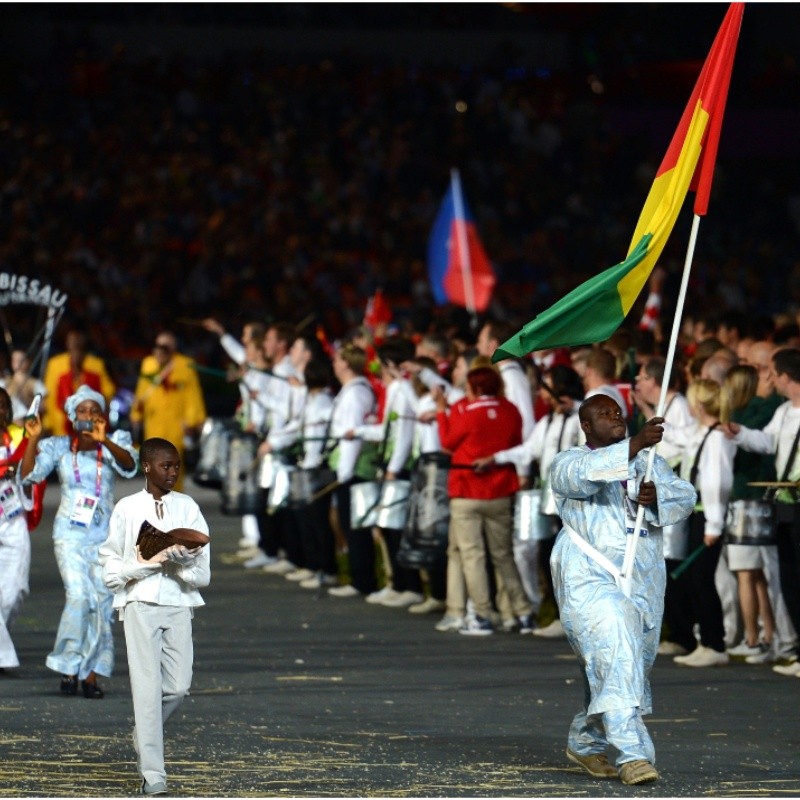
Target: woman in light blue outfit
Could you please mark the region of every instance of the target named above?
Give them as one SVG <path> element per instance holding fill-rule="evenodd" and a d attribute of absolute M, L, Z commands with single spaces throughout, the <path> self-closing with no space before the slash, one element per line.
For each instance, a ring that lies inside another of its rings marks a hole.
<path fill-rule="evenodd" d="M 55 555 L 66 592 L 66 601 L 60 622 L 53 651 L 47 657 L 46 666 L 62 675 L 61 690 L 63 694 L 76 695 L 79 679 L 85 698 L 103 698 L 103 692 L 96 682 L 96 675 L 110 677 L 114 664 L 113 640 L 111 628 L 113 596 L 104 585 L 97 550 L 107 537 L 110 516 L 114 506 L 114 489 L 116 474 L 130 478 L 136 474 L 138 464 L 130 433 L 117 430 L 108 437 L 104 396 L 83 384 L 65 403 L 65 412 L 76 430 L 72 436 L 57 436 L 41 439 L 42 425 L 39 416 L 26 420 L 25 428 L 30 440 L 20 470 L 24 485 L 40 482 L 57 468 L 61 487 L 61 502 L 56 515 L 53 530 Z"/>

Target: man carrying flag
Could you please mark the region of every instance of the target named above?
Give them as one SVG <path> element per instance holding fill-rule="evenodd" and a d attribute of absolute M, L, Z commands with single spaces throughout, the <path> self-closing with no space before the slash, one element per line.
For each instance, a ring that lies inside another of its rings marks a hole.
<path fill-rule="evenodd" d="M 655 456 L 664 410 L 699 217 L 706 213 L 722 120 L 743 11 L 742 3 L 733 3 L 728 10 L 645 203 L 626 259 L 575 289 L 500 346 L 492 358 L 496 361 L 549 347 L 595 343 L 607 339 L 625 318 L 654 268 L 690 188 L 696 191 L 693 226 L 656 417 L 648 422 L 640 433 L 626 441 L 624 421 L 618 406 L 602 394 L 585 401 L 580 410 L 581 426 L 587 436 L 587 447 L 561 452 L 551 466 L 551 481 L 560 517 L 565 521 L 550 559 L 562 623 L 579 661 L 584 678 L 585 704 L 570 728 L 567 756 L 595 778 L 614 778 L 616 770 L 606 756 L 613 752 L 620 779 L 627 785 L 657 780 L 654 748 L 641 718 L 652 707 L 648 676 L 654 662 L 663 613 L 665 577 L 660 526 L 675 523 L 692 510 L 695 494 L 692 486 L 676 478 L 664 460 Z M 640 451 L 649 450 L 646 460 Z"/>

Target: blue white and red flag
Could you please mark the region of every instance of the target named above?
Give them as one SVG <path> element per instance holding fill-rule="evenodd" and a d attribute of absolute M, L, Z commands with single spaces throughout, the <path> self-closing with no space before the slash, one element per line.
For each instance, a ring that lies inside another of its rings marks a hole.
<path fill-rule="evenodd" d="M 458 173 L 454 169 L 449 189 L 444 198 L 430 235 L 428 249 L 428 263 L 429 279 L 435 302 L 440 305 L 450 303 L 464 307 L 473 312 L 484 312 L 489 304 L 496 281 L 494 271 L 478 235 L 474 219 L 462 195 Z"/>

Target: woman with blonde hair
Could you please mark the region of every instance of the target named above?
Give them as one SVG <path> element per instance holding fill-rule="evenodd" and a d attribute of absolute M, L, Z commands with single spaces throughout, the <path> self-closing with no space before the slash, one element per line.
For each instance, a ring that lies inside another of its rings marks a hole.
<path fill-rule="evenodd" d="M 776 623 L 765 570 L 777 562 L 776 545 L 741 544 L 728 541 L 726 551 L 729 568 L 736 575 L 744 635 L 743 642 L 727 651 L 730 655 L 742 657 L 749 663 L 762 663 L 775 660 L 774 648 Z M 759 370 L 753 365 L 740 365 L 731 369 L 723 382 L 721 419 L 725 424 L 732 421 L 750 428 L 763 428 L 770 420 L 781 400 L 773 391 L 771 382 L 766 381 L 759 387 Z M 733 484 L 730 499 L 732 512 L 744 511 L 748 504 L 763 499 L 763 489 L 748 484 L 755 482 L 775 480 L 774 460 L 771 456 L 739 450 L 735 456 L 733 472 Z M 763 630 L 759 638 L 759 619 Z M 748 526 L 747 532 L 756 533 Z"/>
<path fill-rule="evenodd" d="M 736 447 L 725 435 L 720 425 L 721 386 L 713 381 L 700 378 L 691 382 L 687 391 L 687 399 L 691 413 L 698 425 L 687 436 L 681 467 L 682 477 L 694 485 L 698 493 L 698 505 L 689 519 L 689 553 L 704 544 L 705 549 L 686 571 L 685 589 L 693 617 L 685 622 L 691 627 L 697 621 L 700 629 L 700 643 L 688 654 L 675 657 L 676 663 L 692 667 L 721 666 L 730 662 L 725 647 L 722 604 L 715 584 L 715 575 L 722 549 L 722 538 L 728 499 L 733 481 L 733 463 Z"/>

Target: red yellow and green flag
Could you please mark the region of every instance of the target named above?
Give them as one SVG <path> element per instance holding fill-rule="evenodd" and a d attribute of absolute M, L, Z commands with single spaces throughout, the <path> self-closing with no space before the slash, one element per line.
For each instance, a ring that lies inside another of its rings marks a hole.
<path fill-rule="evenodd" d="M 624 320 L 645 285 L 665 246 L 689 190 L 696 191 L 694 214 L 706 215 L 723 117 L 744 7 L 744 3 L 732 3 L 727 11 L 644 205 L 625 260 L 588 280 L 536 317 L 495 351 L 492 361 L 523 356 L 538 349 L 594 343 L 606 340 Z"/>

